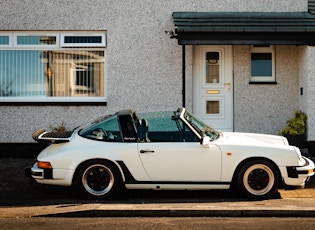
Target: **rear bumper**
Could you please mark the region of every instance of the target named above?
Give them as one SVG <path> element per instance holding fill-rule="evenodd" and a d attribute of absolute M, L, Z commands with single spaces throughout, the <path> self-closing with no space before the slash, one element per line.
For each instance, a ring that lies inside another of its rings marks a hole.
<path fill-rule="evenodd" d="M 24 169 L 26 177 L 32 178 L 35 179 L 53 179 L 52 170 L 53 169 L 42 169 L 38 168 L 38 166 L 36 162 L 34 165 L 26 168 Z"/>
<path fill-rule="evenodd" d="M 72 178 L 74 173 L 74 170 L 59 169 L 46 169 L 38 168 L 38 166 L 36 162 L 33 166 L 28 167 L 24 170 L 26 177 L 28 177 L 37 182 L 43 184 L 48 184 L 66 186 L 71 186 L 72 182 Z"/>

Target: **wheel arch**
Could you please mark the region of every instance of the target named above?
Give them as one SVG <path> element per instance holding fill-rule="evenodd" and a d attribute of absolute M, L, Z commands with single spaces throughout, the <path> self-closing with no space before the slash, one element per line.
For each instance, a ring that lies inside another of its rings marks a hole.
<path fill-rule="evenodd" d="M 74 184 L 78 175 L 78 173 L 81 167 L 87 163 L 91 161 L 101 161 L 106 162 L 110 164 L 115 167 L 118 171 L 120 175 L 122 181 L 124 181 L 125 180 L 123 172 L 121 168 L 117 162 L 108 159 L 100 158 L 93 158 L 80 162 L 82 163 L 78 164 L 73 175 L 72 180 L 72 184 Z"/>
<path fill-rule="evenodd" d="M 250 157 L 245 159 L 238 164 L 233 174 L 232 181 L 231 180 L 231 185 L 232 187 L 235 186 L 237 180 L 237 176 L 244 165 L 249 162 L 257 160 L 263 160 L 268 162 L 272 164 L 276 169 L 278 173 L 279 177 L 279 186 L 281 185 L 282 179 L 282 175 L 280 170 L 278 166 L 275 162 L 268 158 L 264 157 Z"/>

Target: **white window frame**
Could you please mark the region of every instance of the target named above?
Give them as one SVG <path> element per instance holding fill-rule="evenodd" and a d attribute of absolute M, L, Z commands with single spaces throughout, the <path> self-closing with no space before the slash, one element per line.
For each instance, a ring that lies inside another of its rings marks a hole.
<path fill-rule="evenodd" d="M 81 31 L 69 33 L 65 32 L 53 32 L 49 31 L 31 32 L 27 31 L 25 32 L 19 31 L 10 33 L 0 32 L 0 36 L 9 36 L 9 45 L 0 45 L 1 50 L 47 50 L 45 49 L 54 50 L 63 50 L 74 48 L 79 48 L 91 50 L 99 50 L 100 48 L 104 48 L 104 60 L 106 60 L 106 33 L 105 31 L 98 33 L 93 32 L 93 33 L 86 32 L 82 33 Z M 74 97 L 51 97 L 47 96 L 41 97 L 0 97 L 0 104 L 3 103 L 73 103 L 103 103 L 107 101 L 107 92 L 105 82 L 106 68 L 104 62 L 104 81 L 103 79 L 104 96 L 100 96 Z M 102 36 L 102 44 L 92 46 L 88 45 L 91 43 L 81 43 L 83 44 L 76 43 L 76 46 L 70 46 L 62 47 L 62 42 L 61 41 L 63 37 L 68 35 L 73 36 L 95 36 L 95 34 Z M 56 44 L 50 45 L 46 44 L 30 45 L 17 44 L 17 36 L 56 36 Z"/>
<path fill-rule="evenodd" d="M 271 53 L 271 55 L 272 61 L 271 59 L 272 65 L 272 75 L 270 76 L 250 76 L 250 82 L 274 82 L 276 81 L 275 74 L 275 50 L 274 46 L 270 45 L 271 46 L 265 46 L 259 47 L 255 46 L 251 46 L 250 57 L 250 73 L 252 72 L 251 59 L 251 54 L 254 53 Z"/>

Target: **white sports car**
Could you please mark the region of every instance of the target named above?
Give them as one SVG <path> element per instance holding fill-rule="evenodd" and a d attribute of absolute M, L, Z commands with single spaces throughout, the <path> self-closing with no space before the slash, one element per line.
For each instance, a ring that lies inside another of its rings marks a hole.
<path fill-rule="evenodd" d="M 302 156 L 298 148 L 289 145 L 287 139 L 281 136 L 259 134 L 219 132 L 205 124 L 183 108 L 173 112 L 161 112 L 138 114 L 133 110 L 123 110 L 111 115 L 100 118 L 86 125 L 69 132 L 47 132 L 40 130 L 33 134 L 33 138 L 40 142 L 50 142 L 51 144 L 38 155 L 37 162 L 31 167 L 25 170 L 26 174 L 34 179 L 39 183 L 66 186 L 76 185 L 85 193 L 93 197 L 107 198 L 115 195 L 122 185 L 129 189 L 157 189 L 188 190 L 229 189 L 233 184 L 244 195 L 249 197 L 263 199 L 269 198 L 275 194 L 282 183 L 292 186 L 303 186 L 308 178 L 314 174 L 314 162 Z"/>

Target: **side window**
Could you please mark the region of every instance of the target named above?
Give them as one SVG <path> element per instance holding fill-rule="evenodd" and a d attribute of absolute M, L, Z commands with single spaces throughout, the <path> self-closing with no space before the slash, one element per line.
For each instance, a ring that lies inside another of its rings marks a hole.
<path fill-rule="evenodd" d="M 272 46 L 257 46 L 255 45 L 251 47 L 251 77 L 250 82 L 275 82 L 275 58 L 274 47 Z"/>
<path fill-rule="evenodd" d="M 176 120 L 172 119 L 173 112 L 164 112 L 166 113 L 153 114 L 156 116 L 144 115 L 140 114 L 140 117 L 145 118 L 148 122 L 148 137 L 151 142 L 198 142 L 199 140 L 195 134 L 180 120 Z"/>
<path fill-rule="evenodd" d="M 95 123 L 80 131 L 80 135 L 89 139 L 99 140 L 100 141 L 121 142 L 122 140 L 120 132 L 120 128 L 119 128 L 117 116 L 115 115 Z"/>

